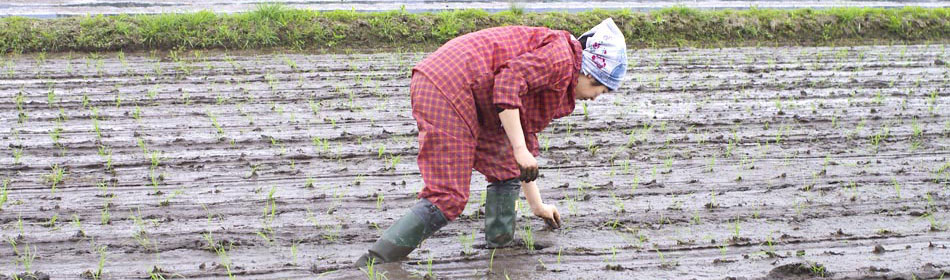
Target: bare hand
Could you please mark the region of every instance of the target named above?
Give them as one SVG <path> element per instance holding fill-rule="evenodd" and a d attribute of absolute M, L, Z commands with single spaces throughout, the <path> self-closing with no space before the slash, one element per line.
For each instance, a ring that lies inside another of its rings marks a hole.
<path fill-rule="evenodd" d="M 546 204 L 542 204 L 539 208 L 533 211 L 535 215 L 541 218 L 545 221 L 547 225 L 553 229 L 557 229 L 561 227 L 561 219 L 557 208 L 553 205 Z"/>
<path fill-rule="evenodd" d="M 525 147 L 521 149 L 517 149 L 514 151 L 515 159 L 520 169 L 521 175 L 520 180 L 523 182 L 530 182 L 535 180 L 538 176 L 538 165 L 537 161 L 534 157 Z"/>

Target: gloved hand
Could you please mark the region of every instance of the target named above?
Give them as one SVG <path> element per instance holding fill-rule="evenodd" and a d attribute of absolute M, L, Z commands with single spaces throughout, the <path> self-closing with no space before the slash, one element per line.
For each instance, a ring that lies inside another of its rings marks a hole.
<path fill-rule="evenodd" d="M 561 219 L 557 208 L 553 205 L 546 204 L 542 204 L 541 206 L 533 210 L 534 214 L 539 217 L 543 219 L 549 227 L 553 229 L 557 229 L 561 227 Z"/>

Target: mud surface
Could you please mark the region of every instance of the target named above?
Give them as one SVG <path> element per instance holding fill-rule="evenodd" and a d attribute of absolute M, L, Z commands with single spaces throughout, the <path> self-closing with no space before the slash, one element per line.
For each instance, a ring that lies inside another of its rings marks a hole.
<path fill-rule="evenodd" d="M 14 15 L 41 18 L 46 18 L 92 14 L 144 14 L 178 12 L 195 12 L 206 10 L 222 13 L 244 12 L 255 9 L 259 4 L 277 2 L 293 8 L 319 10 L 351 10 L 368 12 L 405 9 L 411 13 L 461 9 L 480 9 L 492 12 L 507 10 L 511 7 L 510 1 L 387 1 L 375 0 L 339 1 L 317 0 L 257 0 L 235 1 L 216 0 L 204 1 L 180 0 L 165 0 L 161 1 L 143 0 L 116 1 L 110 0 L 13 0 L 0 4 L 0 15 Z M 850 7 L 858 6 L 865 7 L 897 8 L 908 6 L 935 7 L 945 7 L 950 6 L 946 1 L 930 0 L 902 0 L 880 1 L 867 0 L 845 1 L 824 1 L 820 0 L 798 1 L 753 0 L 747 1 L 673 1 L 669 0 L 653 1 L 626 0 L 612 1 L 590 1 L 552 0 L 536 1 L 517 1 L 525 11 L 534 12 L 560 11 L 572 12 L 589 11 L 593 9 L 629 9 L 637 11 L 645 11 L 687 5 L 692 8 L 711 9 L 748 9 L 754 7 L 780 9 L 815 8 Z"/>
<path fill-rule="evenodd" d="M 555 121 L 542 135 L 542 198 L 560 208 L 566 228 L 552 231 L 523 209 L 518 238 L 533 237 L 536 250 L 523 246 L 492 251 L 484 249 L 480 198 L 487 183 L 475 172 L 471 200 L 462 217 L 440 230 L 406 261 L 379 266 L 390 280 L 431 273 L 439 278 L 548 279 L 829 277 L 834 278 L 939 279 L 950 265 L 948 214 L 950 189 L 950 72 L 945 45 L 836 48 L 755 48 L 695 50 L 638 50 L 630 54 L 631 68 L 624 89 L 578 105 L 573 115 Z M 166 277 L 279 279 L 297 277 L 339 279 L 366 277 L 350 263 L 414 203 L 422 184 L 415 161 L 417 150 L 415 123 L 410 114 L 407 72 L 424 54 L 327 55 L 207 53 L 75 55 L 3 57 L 0 67 L 0 179 L 8 181 L 8 198 L 0 212 L 0 274 L 9 277 L 35 271 L 54 279 L 93 278 L 102 259 L 104 279 L 148 278 L 150 273 Z"/>

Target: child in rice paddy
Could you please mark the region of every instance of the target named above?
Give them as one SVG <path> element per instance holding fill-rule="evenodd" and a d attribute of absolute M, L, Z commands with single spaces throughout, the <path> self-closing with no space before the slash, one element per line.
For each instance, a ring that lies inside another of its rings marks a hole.
<path fill-rule="evenodd" d="M 414 67 L 410 85 L 412 115 L 417 122 L 419 147 L 418 164 L 425 186 L 419 194 L 420 200 L 401 218 L 388 228 L 371 248 L 356 261 L 355 266 L 365 266 L 371 261 L 376 263 L 396 261 L 405 257 L 426 238 L 461 214 L 468 200 L 472 168 L 482 173 L 490 184 L 487 188 L 485 206 L 485 241 L 488 248 L 504 247 L 513 244 L 516 218 L 515 203 L 522 189 L 533 214 L 541 218 L 552 228 L 560 228 L 561 220 L 557 207 L 542 202 L 537 185 L 539 146 L 537 136 L 553 119 L 572 114 L 576 99 L 591 100 L 601 94 L 618 89 L 626 71 L 626 49 L 623 35 L 613 21 L 608 18 L 577 39 L 568 32 L 541 27 L 511 26 L 491 28 L 467 34 L 449 41 Z"/>

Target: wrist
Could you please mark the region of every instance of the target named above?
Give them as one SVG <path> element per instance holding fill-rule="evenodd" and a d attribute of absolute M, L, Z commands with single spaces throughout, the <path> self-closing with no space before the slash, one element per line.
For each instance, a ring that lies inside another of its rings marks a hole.
<path fill-rule="evenodd" d="M 544 203 L 539 202 L 536 204 L 529 204 L 531 210 L 534 215 L 538 215 L 543 212 L 544 204 Z"/>
<path fill-rule="evenodd" d="M 513 145 L 512 147 L 514 152 L 528 152 L 526 145 Z"/>

